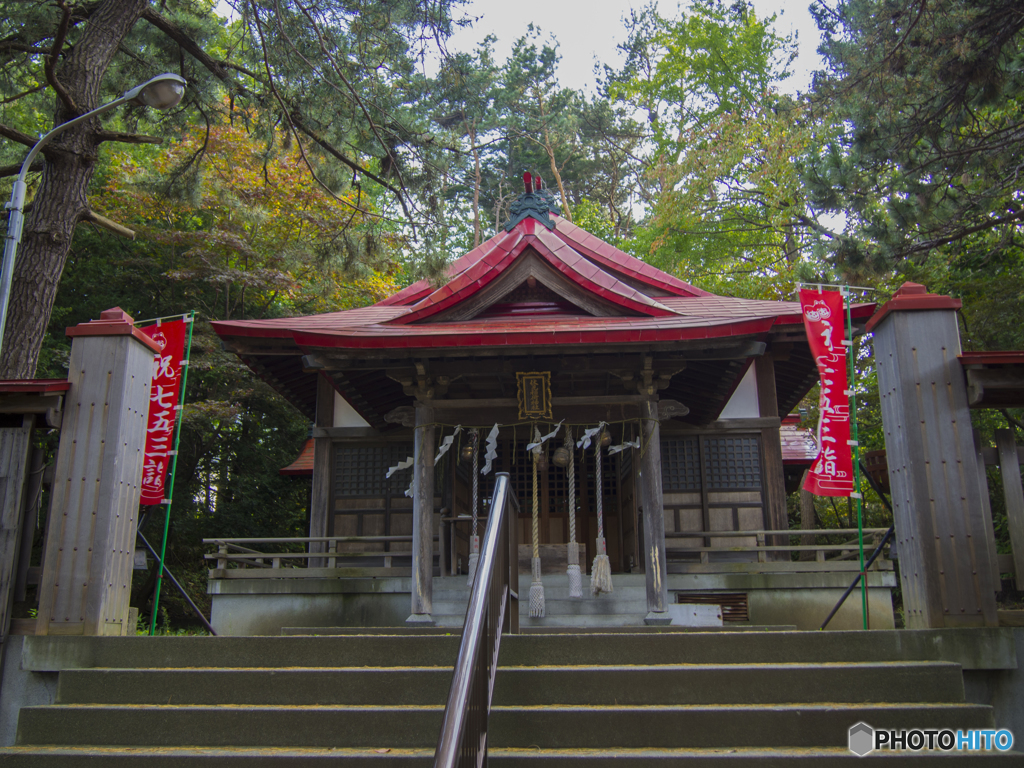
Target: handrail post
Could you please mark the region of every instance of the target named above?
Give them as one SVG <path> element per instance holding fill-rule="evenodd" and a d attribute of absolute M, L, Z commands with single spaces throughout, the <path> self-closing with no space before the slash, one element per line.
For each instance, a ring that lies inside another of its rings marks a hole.
<path fill-rule="evenodd" d="M 509 526 L 508 518 L 513 515 L 509 473 L 497 473 L 496 481 L 476 575 L 468 604 L 461 642 L 435 753 L 435 768 L 453 768 L 460 764 L 486 765 L 487 727 L 502 631 L 507 627 L 518 629 L 517 591 L 512 588 L 513 571 L 518 588 L 518 544 L 515 529 Z M 512 559 L 513 545 L 516 556 Z"/>

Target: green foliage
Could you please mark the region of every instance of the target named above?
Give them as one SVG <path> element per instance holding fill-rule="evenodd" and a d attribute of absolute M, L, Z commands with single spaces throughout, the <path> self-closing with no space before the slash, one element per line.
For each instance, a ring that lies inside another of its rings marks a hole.
<path fill-rule="evenodd" d="M 655 265 L 714 292 L 755 297 L 780 298 L 789 291 L 803 248 L 802 231 L 807 219 L 802 188 L 794 160 L 803 154 L 814 135 L 805 106 L 775 92 L 777 83 L 788 75 L 786 68 L 793 55 L 793 40 L 780 37 L 772 30 L 773 17 L 761 21 L 747 3 L 696 2 L 677 20 L 664 19 L 652 7 L 632 16 L 624 71 L 608 74 L 608 94 L 646 113 L 652 130 L 651 215 L 645 224 L 647 257 Z"/>
<path fill-rule="evenodd" d="M 976 3 L 963 0 L 855 0 L 834 6 L 819 1 L 814 8 L 825 37 L 821 50 L 829 69 L 815 78 L 815 107 L 845 129 L 835 139 L 821 144 L 807 168 L 807 185 L 815 205 L 845 213 L 851 220 L 845 235 L 826 245 L 832 259 L 857 268 L 866 263 L 877 273 L 911 268 L 907 261 L 920 265 L 942 250 L 946 261 L 962 258 L 958 250 L 983 251 L 1009 241 L 1015 246 L 1021 216 L 1018 168 L 1024 156 L 1021 45 L 1024 17 L 1013 0 Z"/>

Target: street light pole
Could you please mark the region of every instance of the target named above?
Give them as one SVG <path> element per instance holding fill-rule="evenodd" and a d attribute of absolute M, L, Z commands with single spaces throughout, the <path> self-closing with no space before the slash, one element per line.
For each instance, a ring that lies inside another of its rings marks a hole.
<path fill-rule="evenodd" d="M 90 111 L 56 127 L 41 137 L 29 152 L 14 183 L 10 201 L 7 205 L 9 216 L 2 265 L 0 269 L 0 355 L 2 350 L 16 254 L 20 243 L 24 221 L 24 206 L 27 189 L 26 176 L 36 156 L 51 139 L 65 130 L 126 103 L 166 110 L 177 106 L 184 94 L 186 81 L 178 75 L 165 73 L 127 91 L 119 98 Z"/>

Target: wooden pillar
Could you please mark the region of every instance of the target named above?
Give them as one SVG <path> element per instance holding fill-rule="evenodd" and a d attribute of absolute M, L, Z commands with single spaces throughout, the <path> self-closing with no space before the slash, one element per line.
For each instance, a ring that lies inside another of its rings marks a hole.
<path fill-rule="evenodd" d="M 432 603 L 434 473 L 435 430 L 434 425 L 434 410 L 430 401 L 417 401 L 415 409 L 416 420 L 414 441 L 413 510 L 412 576 L 411 615 L 407 621 L 411 623 L 431 623 Z"/>
<path fill-rule="evenodd" d="M 1008 526 L 1015 570 L 1015 580 L 1018 590 L 1024 582 L 1024 488 L 1022 484 L 1018 452 L 1013 431 L 1009 429 L 999 429 L 994 432 L 1004 490 Z"/>
<path fill-rule="evenodd" d="M 651 399 L 641 404 L 642 437 L 641 442 L 640 473 L 643 516 L 648 616 L 647 623 L 670 623 L 671 619 L 667 612 L 667 599 L 664 510 L 660 445 L 660 425 L 657 401 Z"/>
<path fill-rule="evenodd" d="M 95 635 L 123 635 L 135 629 L 128 626 L 128 611 L 154 354 L 160 350 L 156 342 L 133 327 L 132 318 L 119 309 L 102 312 L 101 319 L 69 329 L 67 333 L 74 338 L 69 365 L 70 388 L 67 394 L 51 496 L 43 571 L 41 576 L 36 634 Z"/>
<path fill-rule="evenodd" d="M 330 517 L 332 513 L 331 485 L 332 473 L 332 442 L 330 437 L 314 437 L 314 451 L 309 532 L 308 537 L 325 537 L 330 535 Z M 335 390 L 328 376 L 321 372 L 317 379 L 317 391 L 315 428 L 333 428 Z M 327 542 L 310 542 L 309 553 L 322 553 L 327 551 Z M 326 558 L 309 558 L 308 568 L 320 568 L 326 565 Z"/>
<path fill-rule="evenodd" d="M 781 424 L 761 429 L 761 438 L 763 465 L 765 522 L 768 529 L 785 531 L 789 528 L 780 429 Z M 779 417 L 774 369 L 774 358 L 770 352 L 754 360 L 760 417 Z M 768 543 L 777 546 L 788 545 L 788 536 L 771 537 Z M 771 560 L 789 560 L 789 552 L 772 553 Z"/>
<path fill-rule="evenodd" d="M 0 428 L 0 509 L 0 643 L 6 638 L 10 618 L 9 611 L 12 601 L 12 589 L 19 567 L 18 556 L 21 549 L 23 512 L 22 498 L 31 445 L 30 439 L 35 418 L 32 414 L 23 415 L 21 426 Z"/>
<path fill-rule="evenodd" d="M 874 335 L 874 347 L 900 565 L 900 574 L 907 628 L 997 626 L 995 590 L 986 530 L 963 371 L 957 358 L 960 348 L 956 312 L 961 302 L 946 296 L 929 295 L 923 286 L 906 282 L 866 326 Z"/>

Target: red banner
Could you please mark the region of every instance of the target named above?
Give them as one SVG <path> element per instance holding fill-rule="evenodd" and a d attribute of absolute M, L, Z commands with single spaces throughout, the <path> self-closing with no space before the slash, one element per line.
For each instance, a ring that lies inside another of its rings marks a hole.
<path fill-rule="evenodd" d="M 808 474 L 804 489 L 818 496 L 849 496 L 855 490 L 852 454 L 850 444 L 851 437 L 846 348 L 843 342 L 846 338 L 844 324 L 844 300 L 841 292 L 802 289 L 799 294 L 810 350 L 816 361 L 820 377 L 819 423 L 818 434 L 819 453 Z"/>
<path fill-rule="evenodd" d="M 152 325 L 139 329 L 160 344 L 161 350 L 155 357 L 150 402 L 140 504 L 161 504 L 165 498 L 165 482 L 174 444 L 174 432 L 179 403 L 186 332 L 186 323 L 184 318 Z"/>

